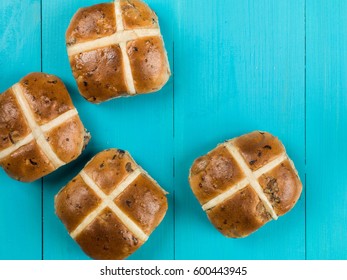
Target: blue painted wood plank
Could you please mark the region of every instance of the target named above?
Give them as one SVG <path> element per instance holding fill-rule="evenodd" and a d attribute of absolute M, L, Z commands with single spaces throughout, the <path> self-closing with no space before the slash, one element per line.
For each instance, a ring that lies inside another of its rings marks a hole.
<path fill-rule="evenodd" d="M 0 215 L 1 226 L 0 235 L 1 242 L 0 249 L 0 259 L 41 259 L 41 249 L 42 232 L 41 222 L 42 218 L 41 211 L 41 180 L 30 184 L 20 183 L 8 177 L 2 169 L 0 171 L 0 196 L 1 200 Z M 4 91 L 30 72 L 35 71 L 40 71 L 41 64 L 40 15 L 40 0 L 28 0 L 26 1 L 15 0 L 11 1 L 0 1 L 0 93 Z"/>
<path fill-rule="evenodd" d="M 223 141 L 254 130 L 263 130 L 268 131 L 279 137 L 287 148 L 288 153 L 295 163 L 300 175 L 304 180 L 305 166 L 305 115 L 305 50 L 304 1 L 261 1 L 251 0 L 247 1 L 221 0 L 217 2 L 210 1 L 177 1 L 177 29 L 175 33 L 175 143 L 176 235 L 176 259 L 305 259 L 305 199 L 304 194 L 292 211 L 275 222 L 271 222 L 249 237 L 242 239 L 229 239 L 223 236 L 211 225 L 191 191 L 187 179 L 190 166 L 195 158 L 204 154 Z"/>
<path fill-rule="evenodd" d="M 79 159 L 44 179 L 44 259 L 88 259 L 85 255 L 68 235 L 64 227 L 55 215 L 53 200 L 56 193 L 82 169 L 89 159 L 101 150 L 113 147 L 121 148 L 129 151 L 137 162 L 170 193 L 169 198 L 169 210 L 163 222 L 155 231 L 146 243 L 130 259 L 173 259 L 173 243 L 173 180 L 172 176 L 173 164 L 173 83 L 172 79 L 160 92 L 154 94 L 113 100 L 99 105 L 93 105 L 84 100 L 79 94 L 71 72 L 65 46 L 65 32 L 72 17 L 78 8 L 100 3 L 100 1 L 94 0 L 83 1 L 43 0 L 43 71 L 59 75 L 67 85 L 76 106 L 86 127 L 91 131 L 92 139 L 86 150 Z M 173 38 L 172 25 L 170 18 L 171 10 L 167 1 L 149 0 L 147 2 L 158 14 L 170 61 L 172 61 L 172 42 Z"/>
<path fill-rule="evenodd" d="M 79 159 L 44 179 L 44 258 L 49 259 L 87 259 L 85 255 L 71 239 L 54 213 L 53 196 L 74 176 L 95 153 L 108 147 L 118 147 L 129 150 L 140 164 L 169 191 L 170 209 L 163 223 L 154 233 L 148 242 L 131 258 L 136 259 L 273 259 L 301 259 L 305 257 L 305 196 L 303 195 L 294 210 L 276 222 L 271 222 L 250 237 L 240 240 L 227 239 L 218 233 L 208 221 L 190 190 L 187 179 L 189 167 L 195 158 L 206 153 L 220 142 L 255 129 L 266 130 L 278 136 L 284 142 L 304 181 L 305 166 L 305 1 L 254 1 L 219 1 L 217 5 L 213 2 L 148 0 L 159 16 L 171 63 L 175 62 L 175 92 L 173 105 L 173 78 L 160 93 L 132 98 L 115 100 L 98 106 L 87 103 L 78 93 L 68 62 L 65 48 L 64 35 L 70 19 L 77 8 L 101 2 L 97 0 L 74 1 L 43 0 L 43 70 L 60 76 L 66 84 L 86 126 L 92 132 L 93 140 Z M 307 259 L 347 259 L 347 244 L 345 240 L 347 227 L 345 206 L 347 199 L 344 183 L 346 182 L 344 156 L 346 149 L 344 144 L 346 73 L 346 25 L 344 21 L 347 5 L 344 1 L 306 1 L 307 63 L 306 67 L 307 121 Z M 0 238 L 5 241 L 0 247 L 0 259 L 41 259 L 41 181 L 30 184 L 23 184 L 10 179 L 1 169 L 0 174 L 0 196 L 2 200 L 0 219 L 3 225 Z M 17 1 L 0 2 L 0 72 L 0 93 L 31 71 L 40 71 L 40 0 Z M 175 60 L 173 61 L 173 40 L 175 40 Z M 171 175 L 175 166 L 175 178 Z"/>
<path fill-rule="evenodd" d="M 347 1 L 317 1 L 307 0 L 307 185 L 307 259 L 347 259 L 347 213 L 346 209 L 347 201 L 347 169 L 346 158 L 347 152 L 346 139 L 347 113 L 346 109 L 347 105 L 347 68 L 346 64 L 347 58 L 347 26 L 346 22 L 347 6 Z"/>

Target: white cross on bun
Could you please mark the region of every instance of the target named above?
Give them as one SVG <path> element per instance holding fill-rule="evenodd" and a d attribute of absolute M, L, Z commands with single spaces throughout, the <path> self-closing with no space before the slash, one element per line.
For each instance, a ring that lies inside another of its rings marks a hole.
<path fill-rule="evenodd" d="M 98 153 L 71 182 L 67 184 L 55 197 L 55 205 L 56 213 L 66 227 L 70 235 L 80 246 L 86 254 L 95 259 L 124 259 L 130 255 L 146 242 L 149 236 L 161 222 L 165 215 L 168 208 L 166 193 L 132 158 L 127 151 L 116 149 L 111 149 Z"/>
<path fill-rule="evenodd" d="M 138 0 L 116 0 L 112 3 L 104 3 L 85 8 L 79 9 L 72 19 L 66 34 L 66 41 L 70 64 L 80 92 L 85 99 L 93 103 L 99 103 L 114 98 L 154 92 L 160 90 L 168 81 L 170 74 L 170 70 L 167 56 L 160 30 L 157 16 L 146 4 Z"/>
<path fill-rule="evenodd" d="M 73 104 L 69 94 L 64 84 L 58 77 L 42 73 L 30 73 L 9 89 L 0 95 L 0 164 L 8 174 L 8 175 L 17 180 L 25 182 L 32 182 L 54 171 L 58 168 L 70 162 L 79 156 L 89 141 L 90 135 L 86 131 Z"/>
<path fill-rule="evenodd" d="M 299 198 L 302 191 L 302 184 L 293 163 L 288 157 L 282 143 L 274 136 L 266 132 L 256 131 L 230 140 L 218 146 L 206 155 L 196 159 L 191 168 L 189 178 L 191 189 L 206 212 L 213 225 L 225 236 L 236 238 L 248 236 L 273 218 L 275 221 L 279 216 L 283 215 L 292 209 Z"/>

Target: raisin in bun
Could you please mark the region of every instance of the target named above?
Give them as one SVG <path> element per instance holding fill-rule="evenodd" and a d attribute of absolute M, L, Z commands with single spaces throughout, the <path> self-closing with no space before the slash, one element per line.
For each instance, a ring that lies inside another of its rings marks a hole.
<path fill-rule="evenodd" d="M 17 180 L 25 182 L 32 182 L 54 171 L 58 168 L 70 162 L 78 157 L 89 141 L 90 135 L 86 131 L 81 121 L 64 84 L 58 77 L 42 73 L 31 73 L 23 78 L 16 84 L 0 95 L 0 164 L 8 174 L 8 175 Z"/>
<path fill-rule="evenodd" d="M 67 184 L 55 197 L 55 205 L 56 213 L 66 227 L 70 235 L 80 246 L 86 254 L 95 259 L 124 259 L 141 247 L 160 223 L 164 217 L 168 207 L 166 193 L 132 158 L 129 153 L 122 150 L 110 149 L 97 154 L 72 181 Z"/>
<path fill-rule="evenodd" d="M 72 19 L 66 34 L 66 44 L 71 67 L 80 92 L 84 98 L 93 103 L 98 103 L 118 97 L 155 92 L 161 89 L 169 79 L 170 71 L 167 55 L 156 14 L 143 2 L 138 0 L 117 0 L 112 3 L 104 3 L 85 8 L 79 9 Z"/>
<path fill-rule="evenodd" d="M 256 131 L 227 141 L 205 155 L 195 160 L 190 171 L 189 179 L 192 190 L 212 223 L 223 235 L 236 238 L 248 236 L 269 221 L 274 220 L 291 210 L 299 198 L 302 190 L 302 185 L 294 165 L 287 155 L 284 147 L 277 137 L 265 132 Z"/>

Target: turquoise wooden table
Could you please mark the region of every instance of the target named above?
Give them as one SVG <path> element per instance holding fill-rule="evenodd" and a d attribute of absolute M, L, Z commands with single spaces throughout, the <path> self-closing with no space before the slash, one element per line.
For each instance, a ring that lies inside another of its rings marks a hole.
<path fill-rule="evenodd" d="M 0 259 L 88 259 L 68 235 L 64 227 L 54 214 L 53 197 L 84 165 L 96 153 L 107 148 L 116 147 L 128 150 L 141 165 L 169 192 L 169 210 L 164 221 L 145 245 L 129 259 L 347 259 L 347 147 L 346 143 L 347 107 L 347 1 L 339 0 L 221 0 L 217 1 L 197 0 L 146 0 L 158 14 L 173 74 L 169 82 L 159 93 L 115 100 L 97 106 L 86 102 L 79 94 L 68 63 L 64 35 L 71 18 L 78 8 L 98 3 L 101 0 L 1 0 L 0 8 L 0 92 L 5 90 L 30 71 L 43 71 L 60 76 L 66 84 L 84 123 L 91 132 L 93 138 L 87 149 L 79 159 L 37 182 L 25 184 L 14 181 L 0 170 Z M 195 158 L 206 153 L 222 141 L 257 129 L 271 132 L 282 140 L 296 165 L 304 185 L 302 196 L 294 209 L 276 222 L 271 222 L 249 237 L 238 240 L 225 238 L 213 228 L 190 190 L 187 179 L 189 168 Z"/>

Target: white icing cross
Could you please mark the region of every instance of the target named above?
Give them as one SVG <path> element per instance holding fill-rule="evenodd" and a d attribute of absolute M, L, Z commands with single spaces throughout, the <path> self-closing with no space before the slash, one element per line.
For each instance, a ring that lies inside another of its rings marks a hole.
<path fill-rule="evenodd" d="M 90 176 L 83 170 L 79 173 L 85 183 L 95 192 L 98 197 L 102 199 L 102 203 L 95 209 L 87 215 L 84 219 L 70 234 L 73 239 L 75 239 L 96 217 L 107 207 L 113 211 L 113 212 L 126 227 L 133 233 L 135 237 L 144 242 L 149 238 L 138 225 L 129 218 L 127 214 L 122 211 L 114 202 L 114 201 L 125 189 L 131 185 L 131 184 L 142 172 L 140 168 L 137 168 L 129 175 L 107 196 L 102 190 Z"/>
<path fill-rule="evenodd" d="M 243 171 L 246 177 L 246 178 L 242 180 L 233 186 L 223 193 L 217 196 L 206 203 L 202 207 L 204 211 L 208 210 L 212 208 L 221 203 L 227 199 L 233 196 L 235 193 L 249 185 L 254 189 L 260 199 L 263 203 L 266 209 L 274 220 L 277 220 L 278 218 L 270 202 L 264 193 L 263 190 L 258 181 L 258 178 L 262 175 L 270 171 L 288 158 L 286 154 L 287 153 L 283 153 L 270 162 L 265 165 L 257 170 L 253 172 L 249 167 L 237 148 L 230 142 L 228 142 L 224 145 Z"/>
<path fill-rule="evenodd" d="M 76 44 L 68 47 L 67 49 L 69 57 L 84 52 L 113 45 L 119 45 L 122 53 L 122 57 L 123 61 L 125 79 L 128 90 L 129 93 L 133 95 L 137 93 L 134 85 L 134 81 L 132 73 L 128 54 L 126 46 L 127 42 L 140 38 L 145 37 L 150 37 L 161 36 L 160 30 L 159 28 L 143 29 L 139 28 L 130 30 L 124 30 L 123 18 L 121 9 L 120 4 L 120 0 L 115 0 L 114 4 L 115 10 L 115 16 L 116 20 L 117 30 L 114 34 L 93 40 L 81 43 Z"/>
<path fill-rule="evenodd" d="M 66 121 L 79 114 L 76 109 L 72 109 L 66 112 L 42 126 L 39 126 L 35 120 L 34 115 L 26 98 L 22 86 L 18 83 L 12 86 L 12 91 L 16 99 L 31 130 L 31 133 L 16 143 L 5 149 L 0 152 L 0 160 L 2 160 L 20 148 L 28 144 L 32 141 L 35 140 L 43 153 L 44 153 L 56 169 L 63 165 L 67 164 L 59 159 L 59 158 L 45 138 L 44 134 L 66 122 Z M 83 147 L 83 143 L 81 144 L 81 151 Z"/>

